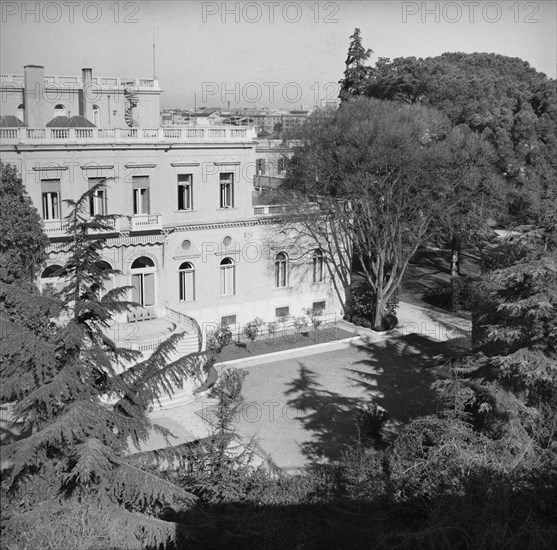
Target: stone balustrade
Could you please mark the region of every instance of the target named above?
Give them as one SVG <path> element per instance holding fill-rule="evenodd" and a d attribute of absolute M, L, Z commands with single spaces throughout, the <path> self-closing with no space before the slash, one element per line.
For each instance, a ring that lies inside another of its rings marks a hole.
<path fill-rule="evenodd" d="M 46 128 L 0 128 L 0 139 L 4 145 L 12 144 L 65 143 L 139 143 L 196 141 L 213 142 L 250 141 L 257 138 L 255 128 L 206 127 L 202 128 L 185 126 L 181 127 L 163 128 Z"/>

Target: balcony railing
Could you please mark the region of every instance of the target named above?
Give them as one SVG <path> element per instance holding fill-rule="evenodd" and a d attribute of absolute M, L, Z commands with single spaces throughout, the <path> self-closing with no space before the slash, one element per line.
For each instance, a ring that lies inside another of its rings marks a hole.
<path fill-rule="evenodd" d="M 138 78 L 130 79 L 114 77 L 93 77 L 91 81 L 92 86 L 96 88 L 112 90 L 123 90 L 126 86 L 131 86 L 136 90 L 160 90 L 159 82 L 155 79 Z M 47 88 L 64 88 L 83 89 L 83 80 L 81 76 L 48 76 L 44 75 L 44 86 Z M 8 74 L 0 74 L 0 86 L 11 88 L 24 88 L 24 75 Z"/>
<path fill-rule="evenodd" d="M 43 220 L 43 227 L 45 234 L 49 237 L 56 237 L 65 236 L 69 227 L 70 222 L 66 220 Z M 89 234 L 101 234 L 107 232 L 119 232 L 121 229 L 121 220 L 118 218 L 111 220 L 105 220 L 103 223 L 109 227 L 109 229 L 90 230 Z"/>
<path fill-rule="evenodd" d="M 65 220 L 43 220 L 43 228 L 46 235 L 48 236 L 65 235 L 69 226 L 69 222 Z"/>
<path fill-rule="evenodd" d="M 250 141 L 257 138 L 255 128 L 206 127 L 208 128 L 182 127 L 174 128 L 37 128 L 0 128 L 0 139 L 5 144 L 36 144 L 41 142 L 68 143 L 113 143 L 154 142 L 205 141 L 209 142 Z"/>
<path fill-rule="evenodd" d="M 158 214 L 143 214 L 139 215 L 134 215 L 131 219 L 131 231 L 141 231 L 162 230 L 162 215 Z"/>
<path fill-rule="evenodd" d="M 314 212 L 319 211 L 319 204 L 315 203 L 309 203 L 299 207 L 295 205 L 262 205 L 253 207 L 253 212 L 255 216 L 267 216 L 285 214 L 302 214 L 305 212 Z"/>

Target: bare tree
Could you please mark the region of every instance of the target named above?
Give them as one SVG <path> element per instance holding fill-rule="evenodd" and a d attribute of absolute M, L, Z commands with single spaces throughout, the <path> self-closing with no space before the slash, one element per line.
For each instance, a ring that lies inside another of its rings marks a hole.
<path fill-rule="evenodd" d="M 315 245 L 327 250 L 331 267 L 347 297 L 342 300 L 346 312 L 350 313 L 351 251 L 360 264 L 364 275 L 375 295 L 375 311 L 373 325 L 376 330 L 382 330 L 386 304 L 399 286 L 409 262 L 420 245 L 439 232 L 447 229 L 446 221 L 452 212 L 464 212 L 473 197 L 492 182 L 483 171 L 475 169 L 488 152 L 487 146 L 479 136 L 450 126 L 448 119 L 438 112 L 419 105 L 405 105 L 365 98 L 358 98 L 344 104 L 336 114 L 321 114 L 312 118 L 300 137 L 301 145 L 297 148 L 283 192 L 289 194 L 296 223 L 305 236 L 313 238 Z"/>

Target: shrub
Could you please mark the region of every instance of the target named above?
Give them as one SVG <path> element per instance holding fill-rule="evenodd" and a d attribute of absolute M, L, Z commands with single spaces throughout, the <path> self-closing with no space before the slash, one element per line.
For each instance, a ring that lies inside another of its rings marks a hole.
<path fill-rule="evenodd" d="M 471 311 L 476 294 L 476 286 L 478 283 L 478 279 L 467 277 L 458 277 L 447 283 L 441 283 L 436 286 L 426 290 L 422 296 L 423 300 L 433 305 L 452 311 L 457 311 L 462 310 Z"/>
<path fill-rule="evenodd" d="M 261 331 L 261 327 L 263 324 L 263 320 L 259 318 L 255 318 L 254 320 L 248 323 L 244 326 L 243 333 L 248 340 L 252 342 L 256 340 Z"/>
<path fill-rule="evenodd" d="M 229 327 L 224 324 L 222 324 L 211 334 L 207 344 L 208 349 L 213 352 L 218 353 L 232 341 L 232 333 Z"/>
<path fill-rule="evenodd" d="M 307 318 L 303 316 L 299 316 L 294 319 L 294 326 L 297 332 L 299 333 L 303 333 L 307 332 L 308 328 L 308 320 Z"/>
<path fill-rule="evenodd" d="M 361 435 L 379 439 L 381 439 L 381 429 L 388 418 L 387 411 L 382 407 L 378 405 L 372 400 L 369 400 L 362 408 L 358 416 L 358 425 Z"/>
<path fill-rule="evenodd" d="M 323 308 L 315 308 L 311 307 L 313 308 L 308 308 L 304 309 L 304 312 L 308 317 L 313 327 L 316 331 L 323 322 L 320 316 L 323 315 Z"/>
<path fill-rule="evenodd" d="M 348 319 L 353 323 L 366 328 L 372 328 L 374 323 L 375 311 L 375 292 L 365 280 L 356 284 L 352 290 L 352 305 L 351 314 Z M 398 325 L 398 319 L 396 315 L 399 300 L 397 290 L 388 301 L 385 308 L 385 315 L 382 321 L 382 330 L 390 330 Z"/>

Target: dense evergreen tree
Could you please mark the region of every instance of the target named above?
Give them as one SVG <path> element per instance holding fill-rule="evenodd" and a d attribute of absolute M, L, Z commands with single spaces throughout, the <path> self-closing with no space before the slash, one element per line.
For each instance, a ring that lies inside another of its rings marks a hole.
<path fill-rule="evenodd" d="M 557 437 L 557 252 L 555 228 L 533 229 L 514 239 L 511 248 L 518 249 L 513 253 L 508 251 L 496 267 L 487 273 L 485 281 L 482 285 L 474 313 L 474 342 L 477 353 L 455 363 L 453 369 L 454 380 L 438 383 L 442 394 L 451 400 L 455 412 L 468 418 L 478 429 L 489 435 L 507 439 L 510 444 L 529 456 L 545 454 L 555 460 Z"/>
<path fill-rule="evenodd" d="M 0 281 L 22 287 L 28 290 L 36 289 L 32 283 L 35 269 L 46 259 L 46 248 L 48 244 L 48 239 L 43 231 L 40 217 L 29 197 L 15 166 L 0 162 L 1 175 L 0 192 Z"/>
<path fill-rule="evenodd" d="M 362 40 L 360 34 L 360 29 L 356 28 L 353 35 L 350 38 L 350 43 L 347 58 L 345 62 L 346 66 L 343 79 L 339 81 L 340 87 L 339 97 L 343 103 L 355 95 L 359 95 L 364 91 L 367 84 L 370 68 L 364 64 L 373 52 L 371 49 L 365 49 L 362 44 Z"/>
<path fill-rule="evenodd" d="M 192 502 L 193 497 L 182 489 L 132 464 L 126 456 L 131 446 L 139 446 L 157 426 L 152 426 L 148 416 L 149 407 L 164 393 L 171 395 L 173 383 L 197 372 L 202 361 L 200 354 L 191 354 L 170 363 L 169 358 L 181 334 L 172 335 L 157 348 L 148 359 L 140 359 L 140 352 L 118 348 L 107 335 L 108 324 L 113 314 L 127 310 L 130 304 L 122 300 L 128 288 L 114 289 L 103 295 L 103 285 L 112 272 L 103 269 L 99 252 L 103 239 L 90 237 L 91 233 L 109 228 L 104 217 L 90 219 L 88 213 L 89 196 L 100 186 L 96 186 L 75 202 L 68 201 L 72 209 L 68 217 L 69 256 L 62 269 L 68 284 L 53 298 L 31 295 L 13 285 L 0 283 L 0 306 L 2 310 L 2 330 L 11 336 L 2 340 L 0 349 L 1 403 L 10 405 L 14 420 L 21 425 L 22 438 L 3 447 L 3 459 L 8 467 L 6 482 L 12 496 L 9 526 L 30 525 L 50 507 L 53 514 L 69 500 L 75 506 L 88 505 L 111 516 L 116 530 L 125 537 L 125 548 L 139 548 L 143 545 L 165 543 L 174 537 L 175 525 L 156 518 L 164 507 L 178 509 Z"/>

